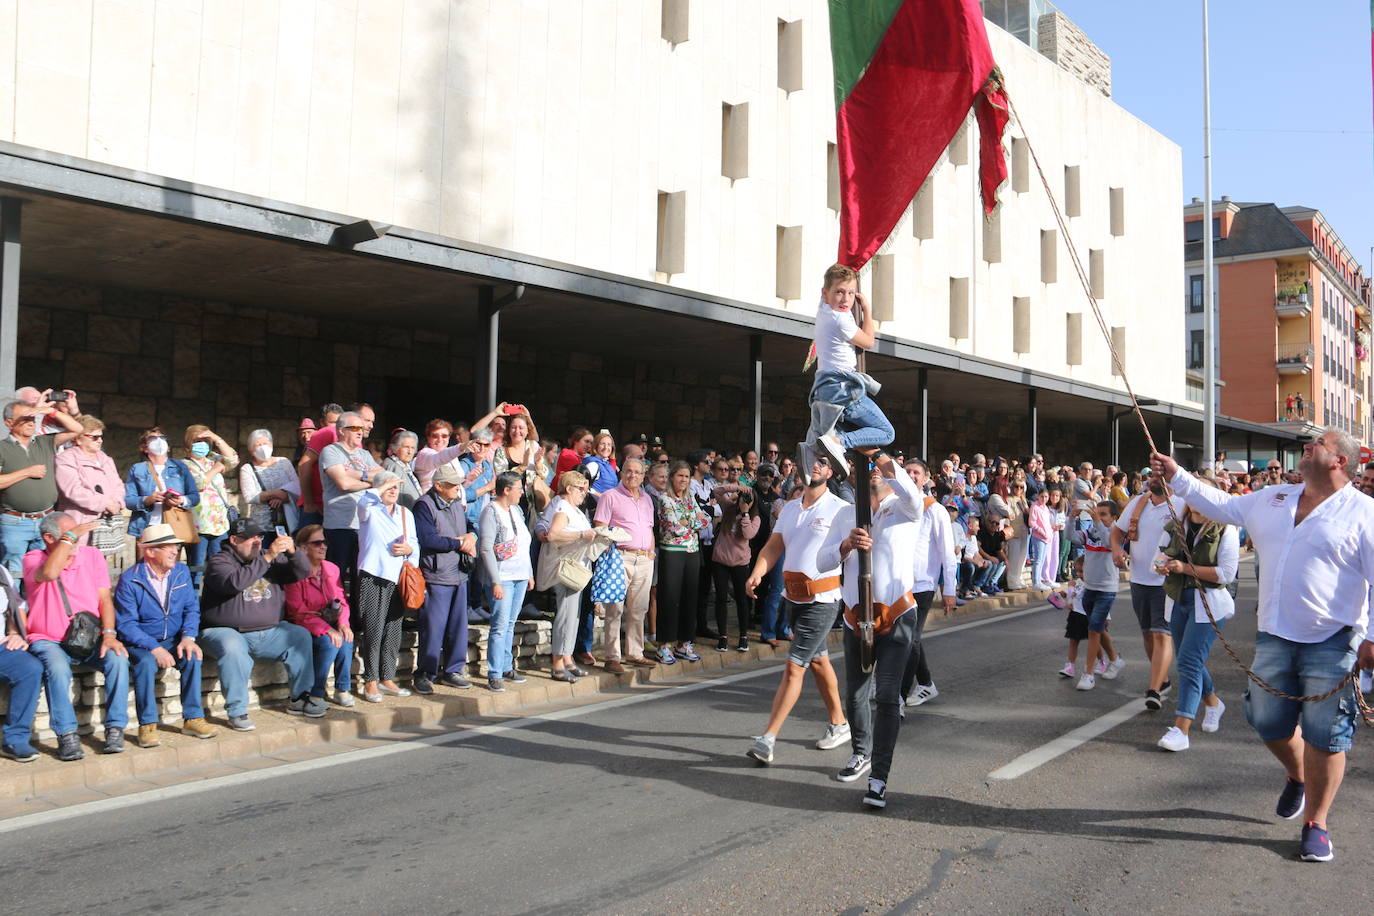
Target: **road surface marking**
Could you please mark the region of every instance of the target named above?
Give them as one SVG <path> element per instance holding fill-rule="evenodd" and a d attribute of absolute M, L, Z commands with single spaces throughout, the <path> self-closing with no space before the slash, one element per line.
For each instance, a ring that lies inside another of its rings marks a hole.
<path fill-rule="evenodd" d="M 592 704 L 551 711 L 506 722 L 483 725 L 448 733 L 401 740 L 387 746 L 349 751 L 318 758 L 174 785 L 0 820 L 0 835 L 80 817 L 126 809 L 153 802 L 164 802 L 204 792 L 250 784 L 267 779 L 301 774 L 339 765 L 368 761 L 436 746 L 457 744 L 479 737 L 501 734 L 548 722 L 572 719 L 591 713 L 621 708 L 664 697 L 685 694 L 776 673 L 777 665 L 764 667 L 681 685 L 665 685 L 661 688 Z M 1023 616 L 1049 608 L 1046 604 L 990 618 L 933 630 L 922 638 L 932 638 Z"/>
<path fill-rule="evenodd" d="M 1143 701 L 1137 698 L 1112 711 L 1049 742 L 1016 758 L 988 775 L 987 780 L 1009 780 L 1017 778 L 1107 732 L 1146 710 Z"/>

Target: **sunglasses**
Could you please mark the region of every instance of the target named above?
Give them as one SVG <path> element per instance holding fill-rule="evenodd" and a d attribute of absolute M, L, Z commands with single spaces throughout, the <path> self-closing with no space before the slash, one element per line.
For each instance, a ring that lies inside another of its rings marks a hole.
<path fill-rule="evenodd" d="M 88 438 L 94 441 L 98 441 L 103 440 L 104 437 L 103 434 L 86 434 Z"/>
<path fill-rule="evenodd" d="M 356 432 L 366 432 L 367 428 L 364 426 L 358 426 L 348 426 L 343 428 L 347 431 Z"/>
<path fill-rule="evenodd" d="M 780 450 L 776 449 L 765 449 L 763 454 L 778 454 Z"/>
<path fill-rule="evenodd" d="M 306 542 L 307 546 L 325 546 L 327 543 L 327 541 L 323 539 L 317 540 L 310 540 Z"/>

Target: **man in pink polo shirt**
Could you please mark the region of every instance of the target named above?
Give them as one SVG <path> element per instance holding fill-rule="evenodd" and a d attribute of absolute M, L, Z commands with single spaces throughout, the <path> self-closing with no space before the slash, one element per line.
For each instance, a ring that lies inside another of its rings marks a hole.
<path fill-rule="evenodd" d="M 616 546 L 621 550 L 627 578 L 627 592 L 624 602 L 604 602 L 605 616 L 603 638 L 603 651 L 606 670 L 621 674 L 625 670 L 621 663 L 620 628 L 622 614 L 625 620 L 626 663 L 638 667 L 653 668 L 656 663 L 644 657 L 643 627 L 648 608 L 655 563 L 654 508 L 652 498 L 641 489 L 645 474 L 643 460 L 629 459 L 622 466 L 619 485 L 600 496 L 594 518 L 596 527 L 614 526 L 630 534 L 629 540 Z"/>
<path fill-rule="evenodd" d="M 29 604 L 25 625 L 31 653 L 42 663 L 51 726 L 58 739 L 58 757 L 64 761 L 78 760 L 84 756 L 77 734 L 77 723 L 71 695 L 72 664 L 82 664 L 103 670 L 106 694 L 104 753 L 120 753 L 125 747 L 123 732 L 128 722 L 128 652 L 116 635 L 116 621 L 108 565 L 97 548 L 76 545 L 79 538 L 97 526 L 95 522 L 79 525 L 67 514 L 55 511 L 42 520 L 39 531 L 46 548 L 27 552 L 22 561 L 24 585 Z M 73 617 L 86 612 L 99 618 L 103 635 L 96 649 L 83 658 L 70 654 L 61 644 Z"/>

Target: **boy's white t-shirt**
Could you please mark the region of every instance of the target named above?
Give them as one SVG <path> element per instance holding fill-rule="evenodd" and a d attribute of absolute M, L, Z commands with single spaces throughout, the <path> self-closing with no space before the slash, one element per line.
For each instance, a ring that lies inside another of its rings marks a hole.
<path fill-rule="evenodd" d="M 817 364 L 819 370 L 835 369 L 853 372 L 857 370 L 857 357 L 851 341 L 859 332 L 852 310 L 836 311 L 823 301 L 819 307 L 816 319 L 816 342 Z"/>

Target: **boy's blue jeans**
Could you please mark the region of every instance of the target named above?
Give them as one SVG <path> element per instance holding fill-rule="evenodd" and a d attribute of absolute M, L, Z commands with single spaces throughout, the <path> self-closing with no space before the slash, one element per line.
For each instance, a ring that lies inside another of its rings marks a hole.
<path fill-rule="evenodd" d="M 833 430 L 838 432 L 845 448 L 889 445 L 894 440 L 896 432 L 870 395 L 877 392 L 876 381 L 871 390 L 864 377 L 857 373 L 831 369 L 818 371 L 810 396 L 811 424 L 806 441 L 811 442 Z"/>

